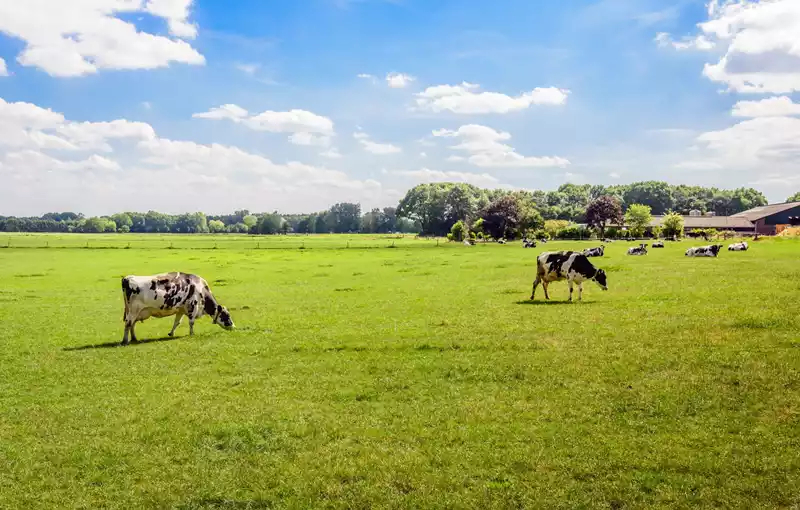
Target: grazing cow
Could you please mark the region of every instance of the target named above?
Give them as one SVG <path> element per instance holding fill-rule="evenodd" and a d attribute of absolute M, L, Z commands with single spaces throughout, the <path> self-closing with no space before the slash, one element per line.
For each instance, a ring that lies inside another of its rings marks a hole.
<path fill-rule="evenodd" d="M 548 285 L 555 281 L 568 280 L 569 286 L 569 301 L 572 301 L 573 291 L 573 285 L 577 282 L 579 290 L 579 300 L 582 300 L 583 281 L 594 281 L 604 290 L 608 290 L 606 274 L 602 269 L 596 269 L 583 253 L 570 251 L 560 251 L 558 252 L 543 252 L 537 259 L 537 275 L 533 285 L 531 300 L 534 299 L 537 287 L 541 283 L 544 289 L 546 299 L 549 300 Z"/>
<path fill-rule="evenodd" d="M 169 337 L 173 336 L 184 315 L 189 317 L 190 335 L 193 335 L 193 327 L 196 320 L 205 315 L 212 317 L 214 323 L 228 330 L 234 329 L 234 324 L 227 309 L 217 302 L 204 279 L 196 275 L 176 272 L 151 276 L 127 276 L 122 279 L 122 285 L 125 307 L 124 317 L 125 327 L 122 345 L 129 344 L 129 332 L 132 340 L 137 341 L 134 329 L 136 323 L 141 322 L 151 317 L 161 318 L 176 315 Z"/>
<path fill-rule="evenodd" d="M 523 248 L 535 248 L 537 245 L 536 241 L 532 239 L 530 240 L 526 238 L 525 237 L 522 241 Z"/>
<path fill-rule="evenodd" d="M 599 246 L 601 247 L 590 248 L 583 251 L 583 254 L 587 257 L 603 257 L 604 255 L 604 246 Z"/>
<path fill-rule="evenodd" d="M 652 244 L 652 248 L 664 248 L 665 246 L 664 241 L 657 241 Z"/>
<path fill-rule="evenodd" d="M 745 240 L 744 242 L 736 243 L 729 245 L 728 250 L 729 251 L 747 251 L 749 248 L 748 244 Z"/>
<path fill-rule="evenodd" d="M 688 248 L 685 255 L 688 257 L 717 257 L 719 253 L 723 246 L 721 245 L 708 245 L 708 246 Z"/>
<path fill-rule="evenodd" d="M 549 241 L 545 238 L 540 239 L 540 241 L 542 244 L 547 244 L 548 242 Z"/>
<path fill-rule="evenodd" d="M 643 243 L 638 247 L 629 248 L 627 252 L 628 255 L 639 256 L 647 255 L 648 251 L 647 248 L 648 244 L 644 243 Z"/>

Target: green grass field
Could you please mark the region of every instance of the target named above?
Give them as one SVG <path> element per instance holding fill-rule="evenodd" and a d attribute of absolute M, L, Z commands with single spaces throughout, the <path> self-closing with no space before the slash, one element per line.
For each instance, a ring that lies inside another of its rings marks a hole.
<path fill-rule="evenodd" d="M 587 284 L 583 303 L 567 304 L 567 283 L 551 285 L 552 303 L 528 302 L 538 252 L 588 246 L 594 243 L 553 243 L 528 251 L 518 244 L 466 246 L 405 238 L 342 236 L 296 238 L 0 235 L 0 277 L 0 508 L 87 508 L 650 508 L 798 508 L 800 497 L 800 240 L 762 240 L 745 253 L 722 253 L 719 259 L 685 259 L 686 243 L 678 243 L 644 257 L 626 257 L 627 242 L 608 245 L 606 257 L 592 260 L 609 273 L 609 293 Z M 173 320 L 154 318 L 136 327 L 141 342 L 121 349 L 123 307 L 120 276 L 175 271 L 195 272 L 208 280 L 218 300 L 230 308 L 239 330 L 227 333 L 203 318 L 190 339 L 185 321 L 174 340 L 164 340 Z"/>

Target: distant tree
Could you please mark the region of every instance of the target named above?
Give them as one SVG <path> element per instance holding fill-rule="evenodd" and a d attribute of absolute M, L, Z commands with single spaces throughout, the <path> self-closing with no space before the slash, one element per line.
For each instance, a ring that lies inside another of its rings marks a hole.
<path fill-rule="evenodd" d="M 81 231 L 88 233 L 101 233 L 105 231 L 106 225 L 106 220 L 102 218 L 98 217 L 92 217 L 85 220 L 81 227 Z"/>
<path fill-rule="evenodd" d="M 102 218 L 105 222 L 104 228 L 103 232 L 109 233 L 113 233 L 117 232 L 117 227 L 116 223 L 112 220 L 108 218 Z"/>
<path fill-rule="evenodd" d="M 226 227 L 224 223 L 220 220 L 212 220 L 208 222 L 209 231 L 212 233 L 222 233 L 226 231 Z"/>
<path fill-rule="evenodd" d="M 559 232 L 563 230 L 569 226 L 570 222 L 565 220 L 546 220 L 544 223 L 544 231 L 548 234 L 550 238 L 554 238 L 558 237 Z"/>
<path fill-rule="evenodd" d="M 648 181 L 630 184 L 624 194 L 624 201 L 628 204 L 637 204 L 649 206 L 653 214 L 660 215 L 673 208 L 674 202 L 673 189 L 668 183 L 659 181 Z"/>
<path fill-rule="evenodd" d="M 625 221 L 633 237 L 641 237 L 645 232 L 652 220 L 651 210 L 650 206 L 639 204 L 632 204 L 628 209 L 625 215 Z"/>
<path fill-rule="evenodd" d="M 125 213 L 118 213 L 111 216 L 111 220 L 113 220 L 116 225 L 118 231 L 121 231 L 122 228 L 126 226 L 130 229 L 133 225 L 133 222 L 129 214 Z"/>
<path fill-rule="evenodd" d="M 682 237 L 684 229 L 684 218 L 679 213 L 671 212 L 665 216 L 662 222 L 662 232 L 664 236 L 669 237 L 675 236 Z"/>
<path fill-rule="evenodd" d="M 255 215 L 247 215 L 242 218 L 242 219 L 241 223 L 245 224 L 248 228 L 252 228 L 256 226 L 258 219 Z"/>
<path fill-rule="evenodd" d="M 281 216 L 276 213 L 266 214 L 259 218 L 256 228 L 257 233 L 262 234 L 275 234 L 279 232 L 283 222 Z"/>
<path fill-rule="evenodd" d="M 488 205 L 479 215 L 483 220 L 483 230 L 493 238 L 497 240 L 508 237 L 513 239 L 518 228 L 520 219 L 519 208 L 517 201 L 512 195 L 507 195 Z"/>
<path fill-rule="evenodd" d="M 797 192 L 797 193 L 787 198 L 786 202 L 800 202 L 800 192 Z"/>
<path fill-rule="evenodd" d="M 598 229 L 601 238 L 605 237 L 605 230 L 608 224 L 621 224 L 624 219 L 620 202 L 616 197 L 605 195 L 597 198 L 591 202 L 587 208 L 586 215 L 586 220 L 589 225 Z"/>
<path fill-rule="evenodd" d="M 459 242 L 464 240 L 467 230 L 463 222 L 459 220 L 459 221 L 454 224 L 451 228 L 450 234 L 452 237 L 452 239 Z"/>

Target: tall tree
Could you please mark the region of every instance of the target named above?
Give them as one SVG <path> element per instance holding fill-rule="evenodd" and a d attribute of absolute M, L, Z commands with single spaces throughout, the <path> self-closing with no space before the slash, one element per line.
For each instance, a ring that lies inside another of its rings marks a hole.
<path fill-rule="evenodd" d="M 620 224 L 624 221 L 621 204 L 618 199 L 612 196 L 605 195 L 597 198 L 590 203 L 586 211 L 586 220 L 589 225 L 599 230 L 601 238 L 605 236 L 605 230 L 608 224 Z"/>
<path fill-rule="evenodd" d="M 625 222 L 630 230 L 631 234 L 635 237 L 639 237 L 643 235 L 650 224 L 652 220 L 651 208 L 647 205 L 639 204 L 632 204 L 628 209 L 625 215 Z"/>
<path fill-rule="evenodd" d="M 519 209 L 517 201 L 513 196 L 507 195 L 489 204 L 480 214 L 480 217 L 483 221 L 483 230 L 493 238 L 497 240 L 508 237 L 512 239 L 515 235 L 519 222 Z"/>
<path fill-rule="evenodd" d="M 786 202 L 800 202 L 800 192 L 797 192 L 797 193 L 787 198 Z"/>
<path fill-rule="evenodd" d="M 674 200 L 672 188 L 668 183 L 659 181 L 636 182 L 630 185 L 624 195 L 624 199 L 627 204 L 637 204 L 646 205 L 650 207 L 653 214 L 661 215 L 672 209 Z"/>
<path fill-rule="evenodd" d="M 662 232 L 666 237 L 678 236 L 682 236 L 684 228 L 684 217 L 677 213 L 673 212 L 665 216 L 662 223 Z"/>

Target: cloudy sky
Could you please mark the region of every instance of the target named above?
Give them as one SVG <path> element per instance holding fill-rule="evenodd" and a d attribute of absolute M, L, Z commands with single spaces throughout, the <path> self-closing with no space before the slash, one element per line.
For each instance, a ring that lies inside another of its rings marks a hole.
<path fill-rule="evenodd" d="M 648 179 L 723 187 L 754 186 L 778 202 L 800 189 L 800 0 L 568 0 L 562 1 L 494 0 L 0 0 L 0 214 L 28 215 L 64 209 L 97 214 L 128 210 L 227 212 L 242 208 L 294 212 L 320 210 L 337 201 L 360 201 L 364 207 L 394 205 L 407 189 L 420 182 L 463 181 L 486 187 L 553 189 L 565 182 L 612 184 Z"/>

